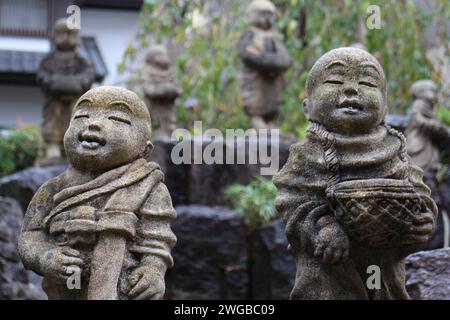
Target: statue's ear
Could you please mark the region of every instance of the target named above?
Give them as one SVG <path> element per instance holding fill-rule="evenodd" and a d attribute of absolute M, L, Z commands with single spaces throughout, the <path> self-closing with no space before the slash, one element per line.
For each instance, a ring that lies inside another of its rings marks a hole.
<path fill-rule="evenodd" d="M 154 147 L 150 140 L 147 140 L 146 145 L 144 152 L 143 158 L 148 159 L 153 150 Z"/>
<path fill-rule="evenodd" d="M 303 111 L 306 118 L 309 119 L 310 112 L 309 103 L 308 105 L 308 100 L 309 99 L 305 98 L 302 103 L 303 107 Z"/>

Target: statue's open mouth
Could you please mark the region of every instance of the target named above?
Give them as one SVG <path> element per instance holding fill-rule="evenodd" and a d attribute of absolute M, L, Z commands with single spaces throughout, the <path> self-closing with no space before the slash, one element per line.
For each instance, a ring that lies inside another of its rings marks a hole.
<path fill-rule="evenodd" d="M 356 100 L 345 100 L 336 107 L 344 110 L 344 112 L 353 114 L 363 110 L 363 106 Z"/>
<path fill-rule="evenodd" d="M 79 140 L 82 146 L 83 147 L 89 149 L 96 149 L 106 144 L 106 142 L 104 138 L 96 134 L 88 133 L 84 134 L 80 134 L 79 136 Z"/>

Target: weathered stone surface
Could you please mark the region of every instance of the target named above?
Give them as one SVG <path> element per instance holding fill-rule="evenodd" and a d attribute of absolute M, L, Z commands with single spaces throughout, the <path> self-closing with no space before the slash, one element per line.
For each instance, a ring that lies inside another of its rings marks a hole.
<path fill-rule="evenodd" d="M 406 260 L 406 287 L 412 299 L 423 300 L 450 300 L 450 248 L 419 252 L 408 256 Z"/>
<path fill-rule="evenodd" d="M 172 227 L 178 239 L 177 244 L 173 251 L 175 264 L 174 268 L 168 271 L 166 279 L 167 288 L 165 296 L 169 299 L 248 299 L 247 252 L 247 244 L 243 220 L 230 209 L 222 207 L 210 207 L 194 205 L 189 206 L 176 206 L 178 217 Z"/>
<path fill-rule="evenodd" d="M 28 206 L 18 244 L 18 251 L 25 266 L 44 276 L 43 287 L 49 299 L 85 299 L 96 300 L 159 299 L 164 296 L 165 288 L 164 278 L 167 268 L 172 266 L 173 262 L 170 250 L 177 242 L 169 224 L 177 217 L 169 193 L 163 182 L 164 176 L 156 163 L 147 161 L 152 146 L 151 141 L 150 115 L 144 102 L 133 92 L 123 88 L 106 86 L 92 89 L 82 95 L 75 106 L 69 127 L 64 136 L 64 146 L 70 166 L 60 175 L 41 186 Z M 72 274 L 74 282 L 80 286 L 76 289 L 67 286 L 67 281 Z"/>
<path fill-rule="evenodd" d="M 30 271 L 26 271 L 21 262 L 17 250 L 17 245 L 23 214 L 22 210 L 18 202 L 13 199 L 4 197 L 0 197 L 0 300 L 13 299 L 46 299 L 46 296 L 41 287 L 41 278 L 37 275 Z"/>
<path fill-rule="evenodd" d="M 147 52 L 145 70 L 145 79 L 142 87 L 146 102 L 148 108 L 153 117 L 152 122 L 153 127 L 158 129 L 154 130 L 153 136 L 163 136 L 170 137 L 172 133 L 177 127 L 177 117 L 175 107 L 175 101 L 182 93 L 182 88 L 176 79 L 171 69 L 171 61 L 166 47 L 159 45 L 152 45 Z"/>
<path fill-rule="evenodd" d="M 287 225 L 286 231 L 296 262 L 297 271 L 295 285 L 290 297 L 295 299 L 408 299 L 404 281 L 404 258 L 431 238 L 437 215 L 437 208 L 422 180 L 422 172 L 415 167 L 406 153 L 407 144 L 403 135 L 390 127 L 385 126 L 384 119 L 387 113 L 387 84 L 382 67 L 375 57 L 362 49 L 347 47 L 334 49 L 326 53 L 317 60 L 308 75 L 304 110 L 306 117 L 311 123 L 305 140 L 291 148 L 289 161 L 273 179 L 278 190 L 276 206 Z M 362 271 L 372 265 L 380 266 L 381 289 L 376 290 L 365 285 L 366 279 Z"/>
<path fill-rule="evenodd" d="M 64 171 L 66 167 L 65 165 L 55 165 L 57 166 L 39 167 L 32 167 L 5 177 L 0 178 L 0 196 L 10 197 L 16 199 L 20 204 L 24 212 L 25 212 L 33 196 L 40 186 L 46 181 L 56 176 Z"/>
<path fill-rule="evenodd" d="M 159 164 L 165 175 L 165 183 L 169 190 L 172 199 L 173 205 L 186 204 L 188 203 L 189 180 L 189 169 L 190 165 L 186 164 L 174 164 L 171 158 L 171 153 L 173 148 L 176 144 L 176 142 L 164 137 L 159 137 L 153 141 L 154 149 L 150 156 L 150 160 Z"/>
<path fill-rule="evenodd" d="M 56 21 L 54 27 L 52 41 L 52 49 L 44 58 L 41 62 L 37 74 L 37 81 L 46 96 L 46 101 L 43 107 L 43 124 L 42 131 L 44 140 L 47 148 L 45 157 L 45 161 L 52 163 L 57 159 L 61 158 L 61 151 L 63 144 L 64 135 L 69 125 L 74 104 L 80 95 L 90 88 L 92 83 L 94 82 L 95 74 L 90 61 L 83 57 L 78 50 L 81 42 L 80 34 L 78 28 L 69 28 L 66 17 Z"/>
<path fill-rule="evenodd" d="M 262 0 L 251 1 L 247 9 L 250 26 L 241 36 L 238 47 L 239 56 L 242 61 L 241 76 L 240 74 L 243 101 L 245 110 L 249 117 L 251 126 L 256 129 L 269 128 L 275 128 L 274 121 L 278 114 L 283 101 L 282 95 L 283 81 L 283 75 L 292 63 L 292 59 L 287 50 L 280 37 L 274 32 L 273 27 L 275 25 L 276 9 L 272 1 Z"/>
<path fill-rule="evenodd" d="M 295 274 L 295 264 L 294 259 L 288 248 L 288 242 L 285 235 L 285 224 L 279 219 L 271 222 L 252 232 L 249 245 L 249 259 L 251 288 L 250 289 L 252 299 L 288 299 L 290 292 L 294 286 Z"/>

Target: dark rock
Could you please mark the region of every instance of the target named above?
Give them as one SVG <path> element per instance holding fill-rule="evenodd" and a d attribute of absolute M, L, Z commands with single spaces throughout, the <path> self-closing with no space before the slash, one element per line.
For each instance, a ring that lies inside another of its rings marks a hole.
<path fill-rule="evenodd" d="M 406 287 L 412 299 L 425 300 L 450 300 L 450 248 L 419 252 L 406 257 L 406 270 L 407 274 L 406 279 Z"/>
<path fill-rule="evenodd" d="M 13 299 L 46 299 L 46 296 L 41 287 L 41 278 L 30 271 L 26 271 L 21 262 L 17 252 L 17 244 L 23 217 L 23 212 L 19 204 L 16 200 L 10 198 L 0 197 L 0 300 Z"/>
<path fill-rule="evenodd" d="M 252 232 L 250 239 L 250 248 L 249 252 L 250 266 L 251 295 L 253 299 L 289 299 L 289 295 L 294 285 L 295 275 L 296 269 L 294 259 L 288 249 L 288 242 L 284 232 L 285 227 L 282 221 L 279 219 L 271 222 Z"/>
<path fill-rule="evenodd" d="M 391 114 L 393 115 L 387 115 L 385 118 L 385 123 L 395 129 L 399 131 L 404 133 L 409 123 L 410 119 L 410 117 L 401 115 Z"/>
<path fill-rule="evenodd" d="M 34 167 L 23 170 L 11 175 L 0 178 L 0 196 L 8 197 L 16 199 L 20 204 L 24 213 L 27 209 L 28 205 L 38 188 L 46 181 L 58 175 L 64 171 L 66 167 L 65 165 L 55 165 L 57 166 L 39 167 Z"/>
<path fill-rule="evenodd" d="M 261 168 L 269 166 L 262 164 L 257 154 L 252 153 L 256 162 L 251 163 L 250 150 L 251 143 L 259 144 L 255 137 L 250 138 L 246 138 L 239 138 L 228 144 L 224 141 L 212 142 L 220 144 L 218 148 L 222 148 L 223 152 L 223 157 L 222 164 L 197 164 L 193 163 L 190 167 L 189 174 L 189 204 L 218 205 L 229 205 L 229 202 L 223 191 L 231 184 L 247 184 L 257 176 L 261 176 Z M 289 153 L 289 146 L 295 142 L 291 139 L 284 139 L 282 136 L 279 141 L 279 169 L 283 166 L 287 160 Z M 234 154 L 234 159 L 233 164 L 227 164 L 226 158 L 228 154 Z M 238 164 L 237 158 L 239 154 L 244 154 L 244 159 L 243 164 Z M 203 140 L 202 145 L 202 152 L 212 143 Z M 270 157 L 271 145 L 269 139 L 267 153 Z M 212 190 L 209 192 L 204 192 L 207 190 Z M 197 140 L 195 143 L 200 144 Z M 277 167 L 274 172 L 278 171 Z"/>
<path fill-rule="evenodd" d="M 211 207 L 192 205 L 190 206 L 180 206 L 176 208 L 178 216 L 172 228 L 178 239 L 177 244 L 172 252 L 175 263 L 174 268 L 168 271 L 166 278 L 166 298 L 171 299 L 248 299 L 247 252 L 247 246 L 244 226 L 242 218 L 229 209 L 222 207 Z"/>
<path fill-rule="evenodd" d="M 153 141 L 154 149 L 149 159 L 159 164 L 165 175 L 165 183 L 170 193 L 174 205 L 184 204 L 188 204 L 188 188 L 189 164 L 182 164 L 176 165 L 171 160 L 171 153 L 173 148 L 177 142 L 166 139 L 160 138 Z"/>

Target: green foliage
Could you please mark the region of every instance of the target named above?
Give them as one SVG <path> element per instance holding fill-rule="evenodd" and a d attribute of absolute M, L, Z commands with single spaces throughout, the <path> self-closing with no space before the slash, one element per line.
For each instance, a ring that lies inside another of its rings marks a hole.
<path fill-rule="evenodd" d="M 437 110 L 437 118 L 441 121 L 447 124 L 448 125 L 450 125 L 450 109 L 445 107 L 439 107 Z"/>
<path fill-rule="evenodd" d="M 43 141 L 39 129 L 34 126 L 27 126 L 20 129 L 10 131 L 6 136 L 0 135 L 0 176 L 6 175 L 33 165 L 34 162 L 43 146 Z"/>
<path fill-rule="evenodd" d="M 224 193 L 228 196 L 237 212 L 244 217 L 245 223 L 251 228 L 255 228 L 270 221 L 276 217 L 275 198 L 277 189 L 271 180 L 259 177 L 258 177 L 249 184 L 245 185 L 236 184 L 229 186 Z"/>
<path fill-rule="evenodd" d="M 278 8 L 277 29 L 283 37 L 287 47 L 295 62 L 285 75 L 284 103 L 278 125 L 283 133 L 291 133 L 302 139 L 307 123 L 300 103 L 305 97 L 305 82 L 312 64 L 324 53 L 333 48 L 350 45 L 356 42 L 364 43 L 369 51 L 377 57 L 384 68 L 388 81 L 388 98 L 391 113 L 405 113 L 411 102 L 409 88 L 414 81 L 428 77 L 439 82 L 438 75 L 432 72 L 432 68 L 426 59 L 422 42 L 426 38 L 425 31 L 431 20 L 431 16 L 415 6 L 413 0 L 387 1 L 363 0 L 359 1 L 335 0 L 312 1 L 308 0 L 273 0 Z M 197 27 L 196 21 L 208 1 L 194 0 L 147 0 L 143 6 L 141 20 L 142 32 L 138 35 L 136 43 L 127 50 L 122 67 L 134 60 L 137 51 L 142 50 L 149 45 L 149 34 L 155 35 L 154 42 L 158 43 L 170 38 L 170 45 L 179 48 L 175 68 L 176 75 L 181 79 L 184 93 L 177 106 L 179 122 L 186 128 L 191 128 L 193 119 L 203 120 L 205 126 L 220 128 L 247 128 L 248 120 L 243 111 L 237 74 L 239 63 L 236 46 L 241 33 L 246 27 L 244 11 L 247 1 L 235 1 L 231 11 L 214 18 L 211 25 L 205 28 Z M 365 24 L 370 14 L 367 10 L 368 5 L 379 5 L 382 24 L 381 29 L 368 30 Z M 449 17 L 450 9 L 446 0 L 437 0 L 439 12 L 432 12 L 434 16 Z M 186 102 L 193 102 L 193 97 L 199 102 L 186 109 Z"/>

